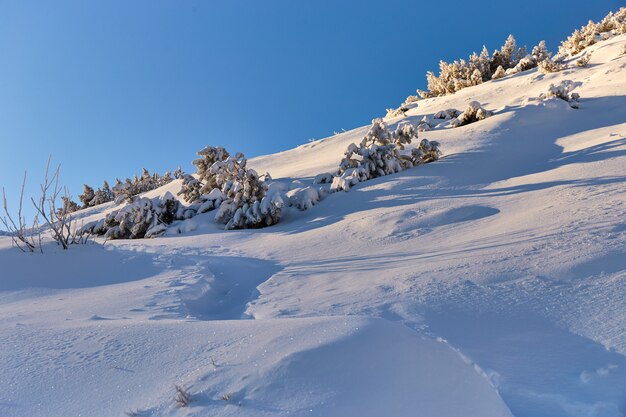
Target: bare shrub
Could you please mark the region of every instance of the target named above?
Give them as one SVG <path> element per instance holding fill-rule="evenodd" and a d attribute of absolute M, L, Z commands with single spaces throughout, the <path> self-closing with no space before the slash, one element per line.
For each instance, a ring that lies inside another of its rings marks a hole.
<path fill-rule="evenodd" d="M 13 218 L 9 211 L 4 186 L 3 189 L 3 205 L 5 216 L 0 217 L 0 221 L 8 231 L 14 245 L 24 252 L 33 252 L 37 249 L 42 252 L 41 243 L 41 236 L 39 230 L 38 217 L 35 216 L 31 227 L 27 226 L 25 218 L 22 214 L 24 190 L 26 182 L 26 173 L 25 171 L 21 189 L 17 217 Z"/>
<path fill-rule="evenodd" d="M 548 73 L 553 73 L 561 71 L 565 69 L 565 65 L 560 62 L 560 61 L 552 59 L 546 59 L 538 64 L 539 70 L 540 72 L 545 74 Z"/>
<path fill-rule="evenodd" d="M 43 182 L 40 186 L 40 193 L 38 201 L 31 197 L 31 200 L 39 216 L 44 220 L 50 231 L 54 239 L 64 250 L 68 249 L 70 244 L 86 243 L 86 238 L 77 233 L 77 229 L 74 225 L 70 210 L 61 208 L 57 209 L 56 205 L 58 200 L 71 201 L 71 196 L 67 188 L 59 186 L 60 164 L 50 176 L 50 166 L 51 158 L 48 158 Z"/>

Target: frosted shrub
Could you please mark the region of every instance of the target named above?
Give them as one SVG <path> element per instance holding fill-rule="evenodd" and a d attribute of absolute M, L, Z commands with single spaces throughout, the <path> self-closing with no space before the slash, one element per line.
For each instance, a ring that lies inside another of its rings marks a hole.
<path fill-rule="evenodd" d="M 529 55 L 525 46 L 518 48 L 514 37 L 510 35 L 500 49 L 495 51 L 490 55 L 485 46 L 480 54 L 472 53 L 467 61 L 463 59 L 449 63 L 440 60 L 439 67 L 439 75 L 429 71 L 426 76 L 428 85 L 428 91 L 418 90 L 418 94 L 423 98 L 429 98 L 453 93 L 467 87 L 474 86 L 493 79 L 498 79 L 508 75 L 514 74 L 534 68 L 549 56 L 544 40 L 535 46 Z"/>
<path fill-rule="evenodd" d="M 399 117 L 406 117 L 406 112 L 408 109 L 402 106 L 396 109 L 387 109 L 387 112 L 384 118 L 389 119 Z"/>
<path fill-rule="evenodd" d="M 476 101 L 469 102 L 468 108 L 455 119 L 450 122 L 451 127 L 458 127 L 462 126 L 482 120 L 493 115 L 492 112 L 485 109 Z"/>
<path fill-rule="evenodd" d="M 575 109 L 579 109 L 579 101 L 580 97 L 578 93 L 571 93 L 572 87 L 572 82 L 567 80 L 558 85 L 551 84 L 547 92 L 540 95 L 540 98 L 543 99 L 557 98 L 568 102 L 570 106 Z"/>
<path fill-rule="evenodd" d="M 544 74 L 548 73 L 552 73 L 561 71 L 565 69 L 565 65 L 561 62 L 557 60 L 553 59 L 548 59 L 544 61 L 543 61 L 538 65 L 539 67 L 539 71 Z"/>
<path fill-rule="evenodd" d="M 506 72 L 502 66 L 500 64 L 492 76 L 492 79 L 496 80 L 497 79 L 503 78 L 506 74 Z"/>
<path fill-rule="evenodd" d="M 576 61 L 576 66 L 579 67 L 587 67 L 589 64 L 592 54 L 590 51 L 589 53 L 585 53 L 582 57 L 577 60 Z"/>

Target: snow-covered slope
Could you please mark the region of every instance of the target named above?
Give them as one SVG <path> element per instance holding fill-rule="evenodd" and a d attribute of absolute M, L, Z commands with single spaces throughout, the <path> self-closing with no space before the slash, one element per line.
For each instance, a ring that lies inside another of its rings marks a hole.
<path fill-rule="evenodd" d="M 211 212 L 186 221 L 183 234 L 171 233 L 153 240 L 118 241 L 26 256 L 10 248 L 10 238 L 0 237 L 0 335 L 0 416 L 111 416 L 138 409 L 138 415 L 371 416 L 624 416 L 626 404 L 626 56 L 620 54 L 626 35 L 594 45 L 590 66 L 545 75 L 534 70 L 462 90 L 454 95 L 421 101 L 407 113 L 411 122 L 448 108 L 463 109 L 474 99 L 496 114 L 486 120 L 455 129 L 442 125 L 419 136 L 439 141 L 445 155 L 440 161 L 360 184 L 347 193 L 333 193 L 307 212 L 290 211 L 280 224 L 260 230 L 223 231 L 211 221 Z M 298 180 L 308 184 L 314 175 L 335 170 L 347 145 L 360 140 L 368 128 L 361 128 L 284 152 L 252 159 L 250 165 L 285 182 Z M 578 111 L 560 99 L 540 100 L 540 94 L 567 79 L 581 97 Z M 194 398 L 189 408 L 175 408 L 173 384 L 186 386 Z M 84 212 L 85 220 L 101 217 L 111 205 Z M 151 194 L 176 191 L 176 182 Z"/>

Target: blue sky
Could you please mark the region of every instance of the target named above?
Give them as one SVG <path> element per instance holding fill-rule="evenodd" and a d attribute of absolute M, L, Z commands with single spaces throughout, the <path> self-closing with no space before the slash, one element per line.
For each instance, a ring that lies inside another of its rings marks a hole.
<path fill-rule="evenodd" d="M 543 38 L 554 51 L 559 41 L 590 19 L 596 20 L 624 5 L 624 1 L 586 0 L 499 2 L 498 6 L 476 2 L 448 0 L 435 9 L 432 2 L 408 1 L 154 1 L 0 1 L 0 183 L 14 202 L 24 170 L 29 170 L 28 193 L 33 193 L 49 154 L 62 166 L 62 180 L 76 198 L 85 182 L 98 187 L 104 179 L 111 181 L 141 172 L 142 166 L 159 173 L 179 166 L 190 172 L 196 151 L 207 145 L 220 145 L 252 156 L 284 150 L 337 131 L 364 125 L 425 85 L 425 71 L 436 70 L 438 61 L 465 57 L 485 44 L 490 51 L 500 46 L 510 32 L 530 48 Z"/>

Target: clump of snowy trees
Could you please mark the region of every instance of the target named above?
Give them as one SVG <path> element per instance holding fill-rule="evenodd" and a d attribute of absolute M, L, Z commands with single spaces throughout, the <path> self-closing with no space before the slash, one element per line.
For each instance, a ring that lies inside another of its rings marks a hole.
<path fill-rule="evenodd" d="M 108 239 L 130 239 L 155 237 L 161 235 L 174 220 L 184 220 L 184 211 L 179 202 L 171 193 L 167 192 L 164 196 L 150 199 L 145 197 L 139 198 L 119 209 L 108 214 L 102 219 L 88 223 L 81 228 L 80 233 L 102 236 Z"/>
<path fill-rule="evenodd" d="M 79 200 L 82 204 L 82 208 L 92 207 L 109 202 L 113 201 L 118 205 L 124 202 L 132 202 L 136 196 L 142 193 L 150 191 L 169 183 L 173 180 L 183 178 L 184 174 L 180 167 L 173 173 L 167 171 L 163 176 L 156 173 L 151 174 L 147 169 L 143 168 L 143 173 L 139 176 L 135 175 L 133 179 L 127 178 L 123 182 L 116 178 L 116 183 L 112 188 L 105 179 L 102 187 L 95 190 L 90 185 L 84 184 L 83 194 L 79 195 Z"/>
<path fill-rule="evenodd" d="M 247 168 L 247 161 L 243 154 L 230 155 L 225 148 L 208 146 L 198 152 L 199 158 L 193 161 L 197 169 L 196 175 L 185 174 L 178 194 L 188 205 L 183 204 L 169 192 L 162 197 L 126 199 L 127 204 L 120 209 L 110 213 L 103 219 L 89 223 L 82 228 L 81 232 L 102 236 L 108 239 L 127 239 L 156 237 L 162 234 L 174 221 L 189 219 L 199 214 L 215 210 L 214 221 L 224 224 L 226 229 L 259 228 L 277 223 L 280 219 L 284 202 L 278 193 L 268 195 L 267 174 L 262 178 L 252 169 Z"/>
<path fill-rule="evenodd" d="M 626 33 L 626 7 L 622 7 L 615 13 L 611 12 L 604 18 L 598 22 L 589 21 L 588 24 L 576 30 L 564 41 L 559 45 L 558 55 L 564 57 L 574 56 L 588 47 L 600 41 L 612 38 L 612 37 Z"/>
<path fill-rule="evenodd" d="M 424 139 L 409 153 L 403 153 L 405 147 L 418 138 L 418 133 L 414 126 L 410 124 L 399 125 L 396 130 L 390 131 L 383 119 L 374 119 L 369 130 L 359 145 L 353 144 L 349 145 L 339 166 L 337 173 L 331 180 L 328 174 L 316 177 L 315 182 L 326 183 L 331 182 L 330 191 L 348 190 L 353 186 L 361 182 L 374 178 L 398 172 L 411 167 L 438 159 L 441 153 L 438 142 Z"/>
<path fill-rule="evenodd" d="M 418 94 L 423 98 L 427 98 L 451 94 L 464 88 L 477 85 L 492 79 L 497 79 L 537 67 L 540 63 L 550 58 L 551 54 L 547 49 L 543 40 L 528 53 L 526 47 L 518 47 L 515 39 L 511 34 L 501 48 L 490 54 L 485 46 L 479 55 L 474 52 L 467 60 L 463 59 L 457 60 L 451 63 L 440 61 L 438 75 L 432 72 L 427 73 L 428 91 L 418 90 Z"/>
<path fill-rule="evenodd" d="M 268 186 L 255 170 L 247 168 L 247 160 L 241 152 L 231 156 L 223 147 L 213 147 L 209 146 L 198 152 L 199 158 L 192 162 L 197 168 L 196 177 L 186 176 L 183 182 L 183 186 L 179 194 L 189 203 L 199 204 L 197 211 L 204 212 L 216 209 L 215 220 L 219 223 L 225 224 L 226 229 L 254 228 L 268 226 L 279 221 L 284 203 L 279 196 L 267 196 Z"/>
<path fill-rule="evenodd" d="M 571 91 L 574 87 L 572 81 L 566 80 L 558 85 L 550 84 L 548 91 L 540 95 L 540 98 L 546 100 L 544 99 L 557 98 L 566 101 L 572 108 L 577 109 L 579 108 L 579 103 L 580 95 L 577 93 L 572 93 Z"/>

